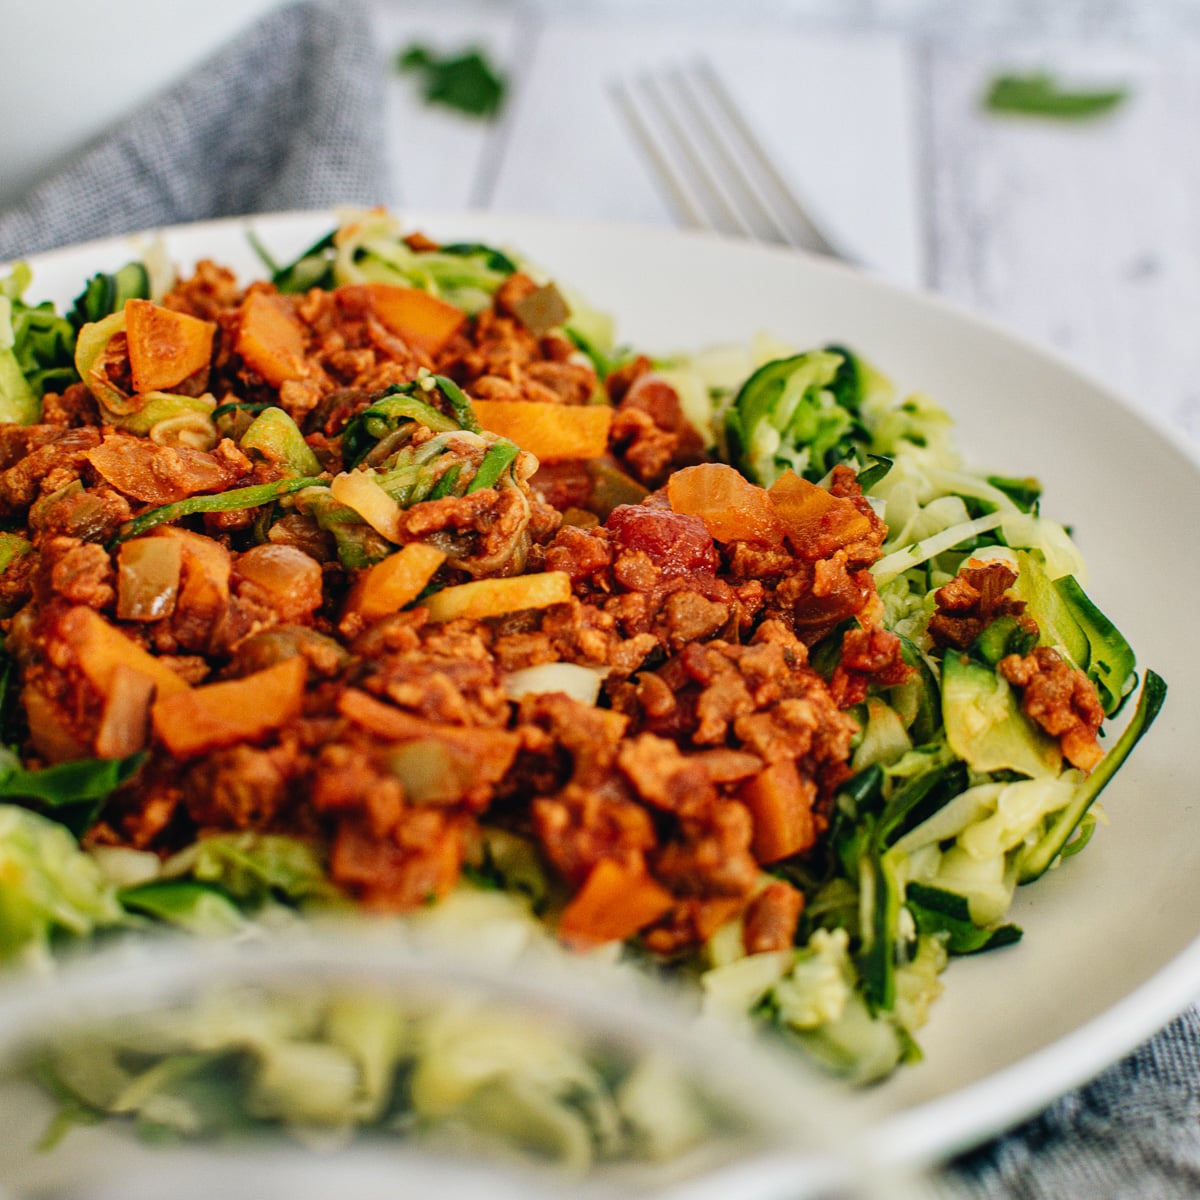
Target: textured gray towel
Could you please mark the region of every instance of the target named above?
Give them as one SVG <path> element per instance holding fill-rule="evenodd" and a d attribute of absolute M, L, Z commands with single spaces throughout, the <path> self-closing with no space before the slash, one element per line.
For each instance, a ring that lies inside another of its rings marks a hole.
<path fill-rule="evenodd" d="M 1043 1112 L 1014 1131 L 961 1158 L 944 1174 L 942 1195 L 960 1200 L 1193 1200 L 1200 1195 L 1200 1011 L 1193 1007 L 1141 1048 L 1085 1086 L 1058 1099 Z"/>
<path fill-rule="evenodd" d="M 182 222 L 248 213 L 387 203 L 387 169 L 382 157 L 385 74 L 365 10 L 355 3 L 300 3 L 270 13 L 196 71 L 84 151 L 15 206 L 0 213 L 0 262 L 73 242 Z"/>

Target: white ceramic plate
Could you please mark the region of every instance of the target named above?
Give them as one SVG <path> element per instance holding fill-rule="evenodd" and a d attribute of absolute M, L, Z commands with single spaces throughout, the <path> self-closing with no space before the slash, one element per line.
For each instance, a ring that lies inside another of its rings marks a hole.
<path fill-rule="evenodd" d="M 926 1059 L 855 1100 L 885 1156 L 911 1162 L 944 1156 L 1000 1130 L 1095 1073 L 1157 1030 L 1200 992 L 1200 868 L 1193 718 L 1200 713 L 1200 642 L 1189 624 L 1200 590 L 1200 558 L 1187 544 L 1200 497 L 1198 466 L 1165 432 L 1062 361 L 935 299 L 908 292 L 847 269 L 789 252 L 661 230 L 542 219 L 412 212 L 403 215 L 407 225 L 444 240 L 479 240 L 516 248 L 616 317 L 621 339 L 658 353 L 744 339 L 763 329 L 804 347 L 834 340 L 852 345 L 906 389 L 926 391 L 952 412 L 966 457 L 1004 474 L 1040 476 L 1045 485 L 1044 510 L 1073 527 L 1090 564 L 1088 591 L 1171 688 L 1164 712 L 1103 799 L 1110 820 L 1083 854 L 1019 894 L 1012 917 L 1026 930 L 1016 947 L 950 964 L 943 995 L 921 1037 Z M 244 234 L 249 226 L 280 261 L 287 261 L 331 227 L 328 214 L 288 214 L 165 230 L 166 248 L 182 267 L 209 256 L 250 278 L 263 271 Z M 36 258 L 32 298 L 69 302 L 89 274 L 129 260 L 131 239 L 114 239 Z"/>

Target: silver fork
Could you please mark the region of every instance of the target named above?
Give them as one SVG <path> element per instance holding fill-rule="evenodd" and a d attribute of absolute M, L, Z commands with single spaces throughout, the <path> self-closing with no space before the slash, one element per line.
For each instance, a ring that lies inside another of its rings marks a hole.
<path fill-rule="evenodd" d="M 670 206 L 685 225 L 809 250 L 845 261 L 852 261 L 813 220 L 771 158 L 710 63 L 700 60 L 656 74 L 648 72 L 610 84 L 612 97 L 651 166 Z"/>

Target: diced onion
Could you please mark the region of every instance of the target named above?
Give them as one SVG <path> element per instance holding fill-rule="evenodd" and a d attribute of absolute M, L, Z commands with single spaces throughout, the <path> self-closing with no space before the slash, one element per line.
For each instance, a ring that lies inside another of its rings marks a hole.
<path fill-rule="evenodd" d="M 153 621 L 172 615 L 175 607 L 180 587 L 182 561 L 182 547 L 179 541 L 153 537 L 142 537 L 125 542 L 118 551 L 117 617 L 122 620 Z"/>
<path fill-rule="evenodd" d="M 519 576 L 481 579 L 443 589 L 428 598 L 426 605 L 431 622 L 444 622 L 460 618 L 482 619 L 530 609 L 539 609 L 570 601 L 572 595 L 569 575 L 560 570 Z"/>
<path fill-rule="evenodd" d="M 519 701 L 526 696 L 560 692 L 584 704 L 593 705 L 597 702 L 601 685 L 608 669 L 563 662 L 553 662 L 541 664 L 511 672 L 503 681 L 504 689 L 511 700 Z"/>
<path fill-rule="evenodd" d="M 384 537 L 393 542 L 399 542 L 398 525 L 401 511 L 396 501 L 377 483 L 373 474 L 361 471 L 338 474 L 333 478 L 330 489 L 332 496 L 339 503 L 355 510 L 364 521 Z"/>

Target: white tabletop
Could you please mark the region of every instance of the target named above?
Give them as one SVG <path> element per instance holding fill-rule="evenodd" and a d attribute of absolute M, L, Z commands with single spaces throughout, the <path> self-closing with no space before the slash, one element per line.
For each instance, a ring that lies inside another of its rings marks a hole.
<path fill-rule="evenodd" d="M 485 123 L 422 104 L 412 77 L 396 74 L 389 83 L 388 151 L 400 206 L 562 214 L 668 224 L 677 221 L 613 105 L 609 84 L 643 69 L 677 65 L 701 54 L 711 60 L 809 207 L 857 258 L 893 280 L 938 291 L 1065 355 L 1189 437 L 1200 441 L 1200 246 L 1200 157 L 1194 150 L 1200 103 L 1200 6 L 1186 3 L 1079 0 L 1052 4 L 886 0 L 744 0 L 737 6 L 666 0 L 562 0 L 537 6 L 450 0 L 373 0 L 381 44 L 388 55 L 418 40 L 447 52 L 479 44 L 511 74 L 510 96 L 499 119 Z M 979 98 L 998 71 L 1047 67 L 1068 82 L 1127 85 L 1131 99 L 1107 117 L 1075 124 L 984 113 Z"/>

